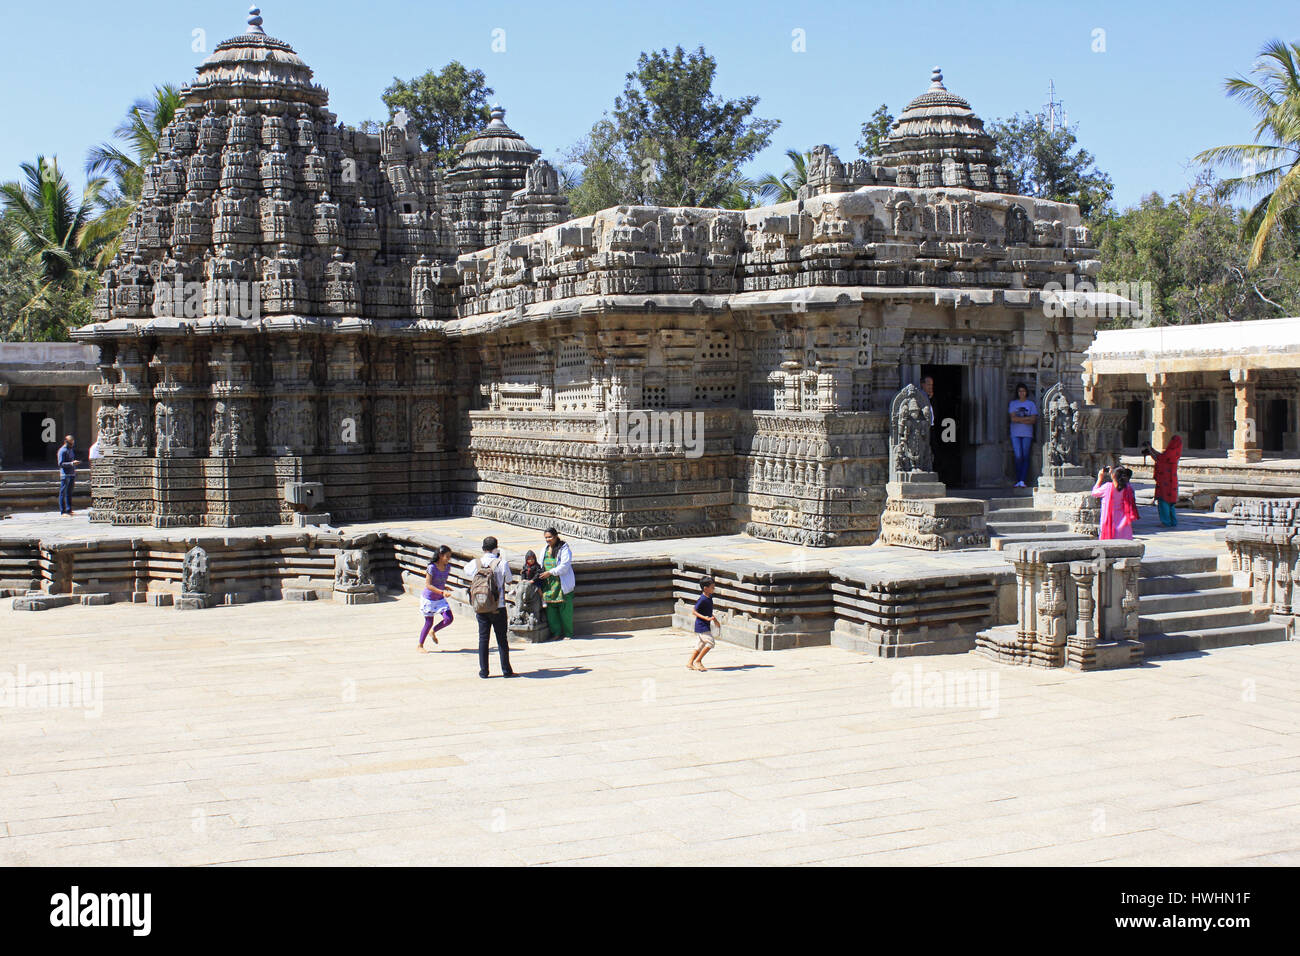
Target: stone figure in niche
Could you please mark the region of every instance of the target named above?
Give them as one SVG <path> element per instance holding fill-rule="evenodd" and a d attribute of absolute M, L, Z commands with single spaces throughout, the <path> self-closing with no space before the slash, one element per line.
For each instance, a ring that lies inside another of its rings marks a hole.
<path fill-rule="evenodd" d="M 1061 467 L 1077 465 L 1080 412 L 1077 402 L 1070 402 L 1063 387 L 1058 383 L 1049 390 L 1044 400 L 1044 412 L 1047 424 L 1044 457 L 1048 467 Z"/>
<path fill-rule="evenodd" d="M 932 471 L 932 455 L 930 447 L 931 412 L 928 400 L 924 393 L 915 386 L 909 384 L 896 395 L 891 405 L 890 465 L 892 474 Z"/>
<path fill-rule="evenodd" d="M 189 594 L 206 594 L 209 589 L 209 575 L 208 556 L 203 548 L 195 546 L 185 554 L 182 567 L 182 593 Z"/>
<path fill-rule="evenodd" d="M 1029 219 L 1024 209 L 1018 205 L 1013 205 L 1008 211 L 1006 217 L 1006 245 L 1021 245 L 1028 241 L 1032 227 Z"/>

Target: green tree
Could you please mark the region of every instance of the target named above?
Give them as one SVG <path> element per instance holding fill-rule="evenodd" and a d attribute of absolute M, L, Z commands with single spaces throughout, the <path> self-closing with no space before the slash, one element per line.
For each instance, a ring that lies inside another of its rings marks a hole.
<path fill-rule="evenodd" d="M 616 98 L 612 121 L 616 138 L 626 154 L 629 186 L 640 200 L 668 206 L 716 206 L 732 192 L 742 165 L 767 146 L 779 122 L 752 116 L 759 99 L 755 96 L 724 100 L 711 91 L 717 62 L 701 47 L 688 55 L 679 45 L 671 54 L 667 49 L 640 55 L 635 72 L 628 74 L 623 94 Z"/>
<path fill-rule="evenodd" d="M 992 121 L 987 128 L 996 143 L 996 148 L 1013 180 L 1012 189 L 1020 194 L 1078 205 L 1083 216 L 1087 218 L 1107 204 L 1113 192 L 1113 183 L 1109 176 L 1096 167 L 1094 157 L 1077 144 L 1076 127 L 1060 126 L 1053 130 L 1038 116 L 1015 114 L 1010 119 Z"/>
<path fill-rule="evenodd" d="M 1108 208 L 1091 222 L 1102 262 L 1101 281 L 1151 282 L 1155 324 L 1189 324 L 1279 317 L 1300 312 L 1300 267 L 1294 241 L 1275 243 L 1266 259 L 1255 266 L 1249 265 L 1250 247 L 1241 229 L 1243 213 L 1226 202 L 1217 184 L 1204 179 L 1189 189 L 1166 199 L 1154 193 L 1144 197 L 1138 205 L 1119 213 Z"/>
<path fill-rule="evenodd" d="M 454 163 L 464 142 L 490 120 L 488 99 L 495 93 L 487 84 L 483 71 L 469 69 L 454 59 L 439 72 L 429 71 L 408 81 L 395 78 L 381 96 L 392 120 L 399 109 L 404 109 L 409 117 L 409 129 L 418 135 L 424 149 L 437 154 L 439 164 L 449 166 Z"/>
<path fill-rule="evenodd" d="M 1214 147 L 1199 154 L 1195 159 L 1215 169 L 1230 165 L 1242 171 L 1241 175 L 1223 180 L 1222 187 L 1226 196 L 1260 196 L 1245 218 L 1244 227 L 1252 237 L 1248 264 L 1253 267 L 1264 261 L 1266 244 L 1279 232 L 1290 233 L 1293 242 L 1300 214 L 1300 44 L 1273 40 L 1264 46 L 1254 69 L 1255 81 L 1239 76 L 1225 80 L 1226 95 L 1244 102 L 1257 119 L 1253 143 Z"/>
<path fill-rule="evenodd" d="M 872 114 L 870 119 L 861 126 L 861 137 L 857 144 L 861 156 L 865 158 L 871 158 L 880 156 L 883 150 L 883 144 L 895 120 L 887 105 L 882 103 Z"/>
<path fill-rule="evenodd" d="M 565 153 L 561 174 L 567 184 L 566 190 L 573 216 L 585 216 L 610 207 L 642 200 L 641 182 L 636 175 L 613 121 L 606 116 L 596 122 L 588 134 Z"/>
<path fill-rule="evenodd" d="M 113 134 L 113 141 L 92 148 L 87 155 L 86 172 L 90 178 L 106 176 L 109 184 L 97 196 L 98 213 L 84 231 L 81 240 L 84 246 L 98 248 L 96 265 L 105 269 L 120 249 L 120 236 L 140 198 L 146 168 L 156 157 L 161 133 L 173 120 L 183 101 L 178 89 L 171 83 L 156 86 L 151 97 L 136 100 Z"/>
<path fill-rule="evenodd" d="M 39 156 L 35 163 L 22 164 L 23 179 L 0 184 L 0 236 L 0 252 L 6 265 L 0 271 L 0 336 L 11 339 L 65 339 L 69 328 L 87 322 L 95 273 L 90 267 L 92 258 L 79 241 L 106 183 L 103 179 L 90 179 L 78 201 L 55 160 Z"/>
<path fill-rule="evenodd" d="M 764 203 L 773 204 L 797 199 L 798 189 L 807 184 L 807 167 L 811 157 L 811 152 L 800 153 L 796 150 L 787 150 L 786 155 L 791 163 L 791 167 L 778 177 L 771 173 L 766 174 L 757 181 L 758 194 Z"/>

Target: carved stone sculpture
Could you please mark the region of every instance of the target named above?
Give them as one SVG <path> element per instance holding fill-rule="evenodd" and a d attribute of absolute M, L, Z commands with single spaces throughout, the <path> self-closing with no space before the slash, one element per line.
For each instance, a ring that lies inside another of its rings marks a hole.
<path fill-rule="evenodd" d="M 350 548 L 339 551 L 335 556 L 333 595 L 335 599 L 347 604 L 364 604 L 375 603 L 378 599 L 378 594 L 371 572 L 369 554 L 364 548 Z"/>
<path fill-rule="evenodd" d="M 932 455 L 930 445 L 932 414 L 930 403 L 924 393 L 914 385 L 907 385 L 892 401 L 890 413 L 890 465 L 891 477 L 916 472 L 932 472 Z"/>

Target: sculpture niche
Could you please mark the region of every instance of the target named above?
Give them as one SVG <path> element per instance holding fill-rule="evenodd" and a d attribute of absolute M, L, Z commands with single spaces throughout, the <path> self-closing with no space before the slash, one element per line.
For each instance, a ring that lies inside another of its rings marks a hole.
<path fill-rule="evenodd" d="M 930 436 L 933 420 L 933 410 L 925 393 L 910 383 L 897 393 L 890 406 L 889 480 L 886 486 L 887 500 L 881 519 L 880 543 L 931 550 L 983 547 L 988 543 L 986 524 L 987 503 L 983 500 L 949 497 L 946 488 L 933 470 Z"/>

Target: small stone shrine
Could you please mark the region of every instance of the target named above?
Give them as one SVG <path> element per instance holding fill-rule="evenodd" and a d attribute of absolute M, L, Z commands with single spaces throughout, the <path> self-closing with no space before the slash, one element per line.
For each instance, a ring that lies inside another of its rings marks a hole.
<path fill-rule="evenodd" d="M 1013 543 L 1003 550 L 1008 560 L 1016 567 L 1017 624 L 992 627 L 977 634 L 976 650 L 1003 663 L 1095 670 L 1128 666 L 1142 661 L 1144 648 L 1139 640 L 1139 573 L 1145 546 L 1140 542 L 1120 540 L 1088 541 L 1076 540 Z"/>

